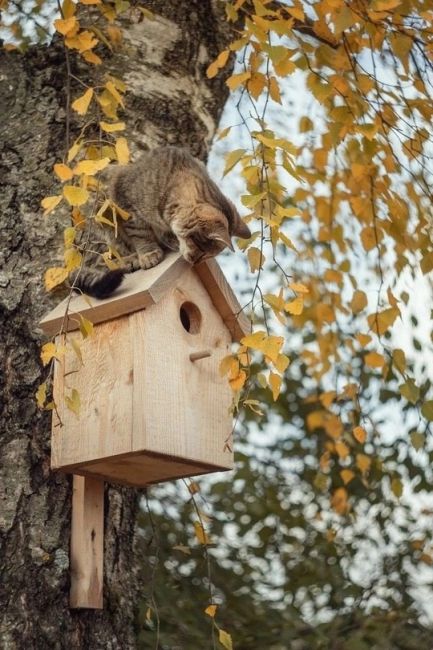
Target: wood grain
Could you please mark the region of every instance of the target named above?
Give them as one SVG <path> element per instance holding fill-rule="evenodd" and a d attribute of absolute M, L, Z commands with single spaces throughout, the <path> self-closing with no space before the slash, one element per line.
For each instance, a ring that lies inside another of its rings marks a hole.
<path fill-rule="evenodd" d="M 175 278 L 179 277 L 183 271 L 189 268 L 189 264 L 177 253 L 170 253 L 160 264 L 153 268 L 145 271 L 141 270 L 126 275 L 120 288 L 110 297 L 104 300 L 100 300 L 83 295 L 75 296 L 69 301 L 68 317 L 64 318 L 68 305 L 68 299 L 63 300 L 60 304 L 40 321 L 40 326 L 47 335 L 57 335 L 63 325 L 63 331 L 71 331 L 79 328 L 80 320 L 78 314 L 82 315 L 94 324 L 104 322 L 148 307 L 156 302 Z"/>
<path fill-rule="evenodd" d="M 233 340 L 240 341 L 240 339 L 251 332 L 251 324 L 244 314 L 240 305 L 231 287 L 227 281 L 216 261 L 213 258 L 194 267 L 194 271 L 198 276 L 209 294 L 213 303 L 232 336 Z"/>
<path fill-rule="evenodd" d="M 121 287 L 110 297 L 104 300 L 100 300 L 86 296 L 76 296 L 63 301 L 40 321 L 40 326 L 47 335 L 57 335 L 63 326 L 63 331 L 72 331 L 79 328 L 79 314 L 96 324 L 147 308 L 159 302 L 191 267 L 178 253 L 170 253 L 162 262 L 152 269 L 126 274 Z M 215 260 L 210 259 L 193 268 L 208 292 L 214 305 L 231 333 L 234 340 L 238 341 L 251 330 L 250 322 L 244 315 L 234 293 Z M 67 309 L 68 315 L 64 317 Z"/>
<path fill-rule="evenodd" d="M 51 464 L 53 469 L 127 452 L 131 451 L 132 439 L 132 398 L 134 342 L 130 338 L 129 316 L 124 316 L 116 320 L 95 326 L 93 335 L 80 343 L 83 365 L 69 344 L 65 359 L 56 364 L 54 383 L 54 395 L 61 421 L 62 427 L 54 411 L 53 416 Z M 81 405 L 79 417 L 66 406 L 65 396 L 69 396 L 74 388 L 79 392 Z M 76 332 L 68 334 L 68 338 L 75 337 L 80 341 L 80 335 Z"/>
<path fill-rule="evenodd" d="M 71 538 L 70 558 L 71 570 L 70 608 L 80 608 L 103 609 L 103 574 L 104 492 L 104 484 L 102 480 L 90 477 L 74 476 L 73 483 Z"/>
<path fill-rule="evenodd" d="M 231 337 L 202 283 L 192 269 L 188 269 L 161 301 L 146 312 L 138 312 L 130 316 L 132 337 L 135 342 L 133 402 L 133 436 L 132 447 L 134 451 L 146 450 L 178 457 L 194 462 L 202 462 L 228 468 L 232 466 L 233 460 L 232 453 L 225 448 L 225 440 L 229 438 L 232 430 L 232 417 L 229 412 L 232 396 L 227 380 L 219 375 L 219 363 L 230 351 Z M 193 303 L 201 312 L 201 324 L 198 334 L 191 334 L 183 327 L 180 316 L 180 308 L 186 302 Z M 190 354 L 208 349 L 212 355 L 195 363 L 190 360 Z"/>

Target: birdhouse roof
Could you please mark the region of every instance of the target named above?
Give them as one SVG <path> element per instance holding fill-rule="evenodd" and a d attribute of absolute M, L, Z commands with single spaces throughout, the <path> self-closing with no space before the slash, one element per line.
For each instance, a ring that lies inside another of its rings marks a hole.
<path fill-rule="evenodd" d="M 61 331 L 69 331 L 80 328 L 80 314 L 94 324 L 99 323 L 147 308 L 159 302 L 166 292 L 191 267 L 179 253 L 169 253 L 159 265 L 147 270 L 140 270 L 130 274 L 126 274 L 121 287 L 109 298 L 101 300 L 84 295 L 77 295 L 64 300 L 41 320 L 40 325 L 46 334 L 55 335 Z M 250 326 L 230 286 L 215 259 L 210 259 L 193 267 L 225 324 L 231 333 L 234 340 L 238 341 L 250 331 Z"/>

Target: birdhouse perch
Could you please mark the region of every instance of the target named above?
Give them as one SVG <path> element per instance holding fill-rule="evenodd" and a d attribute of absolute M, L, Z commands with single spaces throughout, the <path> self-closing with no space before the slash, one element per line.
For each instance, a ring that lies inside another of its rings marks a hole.
<path fill-rule="evenodd" d="M 111 298 L 102 301 L 81 295 L 62 302 L 40 322 L 46 334 L 55 335 L 66 331 L 67 343 L 79 336 L 80 314 L 94 324 L 93 335 L 80 342 L 82 363 L 70 344 L 55 369 L 53 391 L 57 410 L 53 412 L 51 468 L 74 474 L 73 519 L 77 533 L 74 543 L 74 525 L 72 531 L 71 554 L 72 576 L 71 607 L 102 607 L 102 530 L 96 534 L 95 522 L 101 522 L 102 492 L 97 486 L 104 481 L 138 487 L 172 479 L 231 469 L 233 465 L 233 452 L 230 437 L 232 429 L 231 403 L 232 395 L 226 379 L 220 377 L 218 370 L 221 359 L 229 353 L 231 344 L 248 332 L 248 324 L 232 291 L 215 260 L 208 260 L 193 268 L 178 254 L 172 253 L 154 268 L 127 275 L 120 289 Z M 81 406 L 79 415 L 67 408 L 66 399 L 73 389 L 79 392 Z M 83 527 L 92 528 L 86 531 L 92 542 L 91 547 L 83 546 Z M 99 552 L 93 547 L 98 536 Z M 81 596 L 76 581 L 82 582 Z M 100 555 L 98 567 L 92 565 Z"/>

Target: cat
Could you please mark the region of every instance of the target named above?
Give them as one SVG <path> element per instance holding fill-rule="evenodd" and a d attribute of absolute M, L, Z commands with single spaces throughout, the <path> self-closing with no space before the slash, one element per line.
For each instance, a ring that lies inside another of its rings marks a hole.
<path fill-rule="evenodd" d="M 210 178 L 204 165 L 186 150 L 178 147 L 164 146 L 147 152 L 135 163 L 123 166 L 114 166 L 108 169 L 108 194 L 112 201 L 131 215 L 125 220 L 118 218 L 118 231 L 116 239 L 110 229 L 104 227 L 104 233 L 109 245 L 113 246 L 122 257 L 122 268 L 103 272 L 84 267 L 76 274 L 73 287 L 96 298 L 106 298 L 121 284 L 125 272 L 151 268 L 161 262 L 167 250 L 178 250 L 189 263 L 194 264 L 217 255 L 226 247 L 233 249 L 231 237 L 250 238 L 251 232 L 241 219 L 233 203 L 222 194 L 218 187 Z"/>

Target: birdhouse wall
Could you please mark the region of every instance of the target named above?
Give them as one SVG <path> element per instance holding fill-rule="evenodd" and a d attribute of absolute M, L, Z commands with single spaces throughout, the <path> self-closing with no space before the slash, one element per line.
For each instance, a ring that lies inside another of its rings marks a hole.
<path fill-rule="evenodd" d="M 220 360 L 229 352 L 231 336 L 200 280 L 192 269 L 188 269 L 154 306 L 95 326 L 93 335 L 81 344 L 83 365 L 71 348 L 56 368 L 54 394 L 63 427 L 53 416 L 52 467 L 96 475 L 135 485 L 231 467 L 233 459 L 230 439 L 232 420 L 229 410 L 232 396 L 226 378 L 220 378 L 218 370 Z M 66 407 L 65 399 L 74 387 L 79 392 L 81 404 L 79 416 Z M 210 357 L 192 361 L 190 354 L 209 352 Z M 70 331 L 68 338 L 79 335 Z"/>

